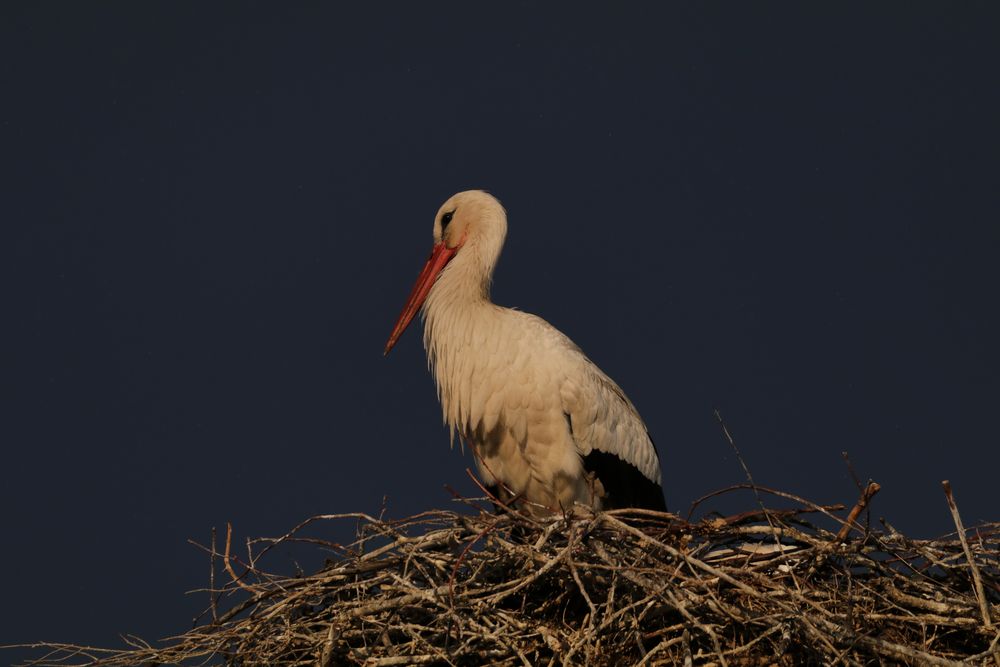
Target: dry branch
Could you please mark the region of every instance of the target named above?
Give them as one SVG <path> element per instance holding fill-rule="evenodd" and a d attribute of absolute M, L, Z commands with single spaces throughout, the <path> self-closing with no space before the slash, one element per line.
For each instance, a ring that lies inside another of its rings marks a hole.
<path fill-rule="evenodd" d="M 943 480 L 942 484 L 949 508 L 953 518 L 961 544 L 972 574 L 976 595 L 979 605 L 984 625 L 987 629 L 992 626 L 991 616 L 984 591 L 980 573 L 967 541 L 964 527 L 956 504 L 953 495 L 949 480 Z"/>

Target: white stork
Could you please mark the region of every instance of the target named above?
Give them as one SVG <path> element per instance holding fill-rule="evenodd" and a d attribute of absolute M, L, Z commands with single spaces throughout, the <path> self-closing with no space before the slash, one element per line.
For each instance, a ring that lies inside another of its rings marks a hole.
<path fill-rule="evenodd" d="M 424 323 L 424 344 L 437 387 L 447 425 L 472 447 L 480 475 L 498 498 L 518 503 L 534 514 L 570 509 L 575 501 L 598 509 L 638 507 L 665 511 L 658 456 L 643 420 L 618 385 L 593 364 L 570 339 L 538 316 L 492 304 L 489 294 L 492 275 L 507 233 L 506 211 L 494 197 L 482 191 L 465 191 L 448 198 L 434 218 L 434 247 L 385 346 L 386 355 L 422 306 Z"/>

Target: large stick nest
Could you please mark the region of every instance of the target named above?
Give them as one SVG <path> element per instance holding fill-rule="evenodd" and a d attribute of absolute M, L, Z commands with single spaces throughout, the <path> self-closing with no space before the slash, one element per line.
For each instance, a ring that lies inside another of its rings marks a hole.
<path fill-rule="evenodd" d="M 690 523 L 673 515 L 639 511 L 588 512 L 539 519 L 508 511 L 493 513 L 468 500 L 461 511 L 436 511 L 393 522 L 361 513 L 313 517 L 281 538 L 248 540 L 245 554 L 235 555 L 230 545 L 204 547 L 214 562 L 207 621 L 184 634 L 154 645 L 129 637 L 129 648 L 116 651 L 46 643 L 47 655 L 31 665 L 80 664 L 116 666 L 221 663 L 233 665 L 539 665 L 714 664 L 718 665 L 821 664 L 1000 664 L 1000 522 L 965 531 L 955 510 L 959 533 L 933 540 L 909 539 L 884 522 L 876 531 L 856 520 L 878 485 L 871 485 L 847 520 L 835 516 L 842 506 L 822 507 L 797 497 L 766 490 L 794 509 L 754 511 Z M 326 566 L 313 574 L 279 575 L 265 571 L 263 561 L 278 563 L 275 547 L 296 542 L 332 552 Z M 345 547 L 311 535 L 328 530 L 330 521 L 357 522 L 357 541 Z"/>

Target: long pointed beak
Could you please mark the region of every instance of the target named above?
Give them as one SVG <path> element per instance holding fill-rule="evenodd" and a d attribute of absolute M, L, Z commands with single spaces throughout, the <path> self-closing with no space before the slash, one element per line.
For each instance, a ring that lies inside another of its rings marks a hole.
<path fill-rule="evenodd" d="M 459 247 L 449 248 L 445 243 L 441 242 L 434 245 L 430 256 L 420 274 L 408 298 L 385 346 L 384 355 L 388 354 L 412 320 L 423 304 L 442 269 L 454 256 Z"/>

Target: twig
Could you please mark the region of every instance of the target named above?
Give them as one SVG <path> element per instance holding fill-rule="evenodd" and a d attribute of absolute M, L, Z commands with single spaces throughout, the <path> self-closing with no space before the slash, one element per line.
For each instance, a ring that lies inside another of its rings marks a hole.
<path fill-rule="evenodd" d="M 881 487 L 877 482 L 869 482 L 867 486 L 863 490 L 857 502 L 850 512 L 845 522 L 836 536 L 836 541 L 843 542 L 847 537 L 855 521 L 862 511 L 867 508 L 873 496 L 878 493 Z"/>
<path fill-rule="evenodd" d="M 209 596 L 212 619 L 214 624 L 218 621 L 216 594 L 215 589 L 215 581 L 216 559 L 217 555 L 216 550 L 216 529 L 214 525 L 211 530 L 210 574 Z"/>
<path fill-rule="evenodd" d="M 231 561 L 237 558 L 230 555 L 232 530 L 231 523 L 227 522 L 227 530 L 224 559 L 225 568 L 230 575 L 232 582 L 244 589 L 257 594 L 258 590 L 255 587 L 242 582 L 241 580 L 250 570 L 248 568 L 244 575 L 237 576 L 232 566 Z"/>
<path fill-rule="evenodd" d="M 847 451 L 842 451 L 841 455 L 847 466 L 849 473 L 859 492 L 863 492 L 865 487 L 860 480 L 857 474 Z"/>
<path fill-rule="evenodd" d="M 755 498 L 766 521 L 771 529 L 775 544 L 778 549 L 779 557 L 785 558 L 778 532 L 768 510 L 764 504 L 750 471 L 743 458 L 734 440 L 722 418 L 719 410 L 715 409 L 715 415 L 725 437 L 734 451 L 739 462 L 744 471 Z M 793 574 L 792 581 L 798 587 L 799 585 L 797 579 Z M 720 655 L 720 659 L 724 661 Z"/>
<path fill-rule="evenodd" d="M 943 480 L 942 484 L 949 508 L 958 533 L 959 538 L 971 571 L 974 584 L 975 593 L 978 600 L 984 626 L 987 630 L 993 626 L 984 590 L 980 573 L 966 538 L 966 532 L 961 519 L 957 505 L 953 497 L 952 489 L 949 480 Z"/>

